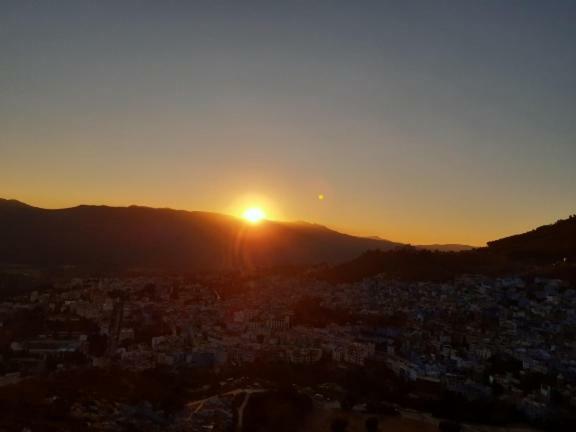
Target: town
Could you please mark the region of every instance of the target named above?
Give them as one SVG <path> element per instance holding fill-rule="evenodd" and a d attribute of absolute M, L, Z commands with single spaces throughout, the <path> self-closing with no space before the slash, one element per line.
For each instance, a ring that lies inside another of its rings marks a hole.
<path fill-rule="evenodd" d="M 542 420 L 566 415 L 576 404 L 576 291 L 568 283 L 554 279 L 509 277 L 461 276 L 450 282 L 401 282 L 378 276 L 355 283 L 331 283 L 307 275 L 210 275 L 191 278 L 186 276 L 78 277 L 57 280 L 50 287 L 6 299 L 0 305 L 0 389 L 20 385 L 31 379 L 74 371 L 114 369 L 139 373 L 160 368 L 177 374 L 192 370 L 215 378 L 220 384 L 203 386 L 195 404 L 191 396 L 186 423 L 215 427 L 215 412 L 220 412 L 220 421 L 229 426 L 232 421 L 233 403 L 225 404 L 227 393 L 231 402 L 239 388 L 260 391 L 283 380 L 275 366 L 317 375 L 317 380 L 331 382 L 333 387 L 304 380 L 298 388 L 326 406 L 354 406 L 354 410 L 384 401 L 395 410 L 411 405 L 430 409 L 423 401 L 442 400 L 447 393 L 470 406 L 487 401 L 511 408 L 515 418 L 536 425 Z M 337 382 L 342 373 L 361 373 L 381 377 L 383 387 L 408 388 L 410 394 L 395 401 L 393 393 L 376 397 L 366 389 L 352 398 L 334 396 L 334 386 L 350 396 L 345 383 Z M 439 412 L 450 419 L 450 412 Z"/>

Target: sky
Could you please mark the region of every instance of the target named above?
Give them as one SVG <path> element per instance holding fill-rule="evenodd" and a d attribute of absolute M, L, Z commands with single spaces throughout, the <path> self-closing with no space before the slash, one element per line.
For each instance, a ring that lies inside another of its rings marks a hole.
<path fill-rule="evenodd" d="M 464 243 L 474 245 L 553 222 L 576 211 L 576 2 L 518 0 L 447 1 L 197 0 L 130 1 L 82 0 L 60 1 L 0 0 L 0 197 L 17 199 L 40 207 L 59 208 L 81 204 L 140 205 L 239 214 L 246 206 L 261 206 L 271 219 L 317 222 L 356 235 L 372 235 L 412 243 Z"/>

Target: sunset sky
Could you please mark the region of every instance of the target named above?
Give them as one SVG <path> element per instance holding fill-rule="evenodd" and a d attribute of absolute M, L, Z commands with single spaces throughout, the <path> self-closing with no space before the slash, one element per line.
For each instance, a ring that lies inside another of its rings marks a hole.
<path fill-rule="evenodd" d="M 0 4 L 0 197 L 17 199 L 42 207 L 57 208 L 80 204 L 141 205 L 240 214 L 247 206 L 261 206 L 272 219 L 314 221 L 346 232 L 414 243 L 463 243 L 480 245 L 488 240 L 518 232 L 576 213 L 576 2 L 539 0 L 451 1 L 357 1 L 271 0 L 53 1 L 3 0 Z"/>

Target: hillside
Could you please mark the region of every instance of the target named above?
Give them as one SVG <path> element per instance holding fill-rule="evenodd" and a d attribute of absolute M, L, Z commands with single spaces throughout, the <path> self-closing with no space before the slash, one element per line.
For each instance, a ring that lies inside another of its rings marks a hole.
<path fill-rule="evenodd" d="M 276 266 L 333 263 L 349 260 L 368 249 L 390 249 L 398 244 L 392 242 L 349 236 L 318 225 L 303 223 L 286 223 L 266 221 L 256 226 L 247 225 L 244 221 L 222 214 L 136 207 L 81 206 L 65 209 L 49 210 L 37 208 L 12 200 L 0 200 L 0 264 L 46 266 L 74 265 L 111 269 L 143 268 L 185 271 L 190 270 L 234 269 Z"/>
<path fill-rule="evenodd" d="M 351 261 L 339 264 L 322 273 L 321 277 L 335 281 L 356 281 L 379 274 L 384 274 L 391 278 L 407 280 L 446 280 L 463 273 L 486 274 L 521 274 L 529 276 L 542 276 L 576 281 L 576 217 L 572 216 L 567 219 L 558 221 L 553 224 L 540 227 L 528 232 L 489 242 L 487 247 L 461 251 L 425 250 L 420 247 L 402 247 L 384 251 L 380 250 L 368 251 Z"/>
<path fill-rule="evenodd" d="M 573 215 L 566 219 L 560 220 L 552 224 L 541 226 L 533 230 L 526 233 L 511 236 L 494 241 L 488 242 L 488 248 L 497 253 L 504 254 L 513 259 L 537 261 L 556 261 L 576 258 L 576 215 Z"/>

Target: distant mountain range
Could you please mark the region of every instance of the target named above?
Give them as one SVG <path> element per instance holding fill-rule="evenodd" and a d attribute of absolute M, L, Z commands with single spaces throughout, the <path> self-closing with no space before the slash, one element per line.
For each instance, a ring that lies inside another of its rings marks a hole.
<path fill-rule="evenodd" d="M 368 249 L 388 250 L 401 245 L 390 241 L 362 238 L 340 233 L 319 225 L 300 222 L 292 223 L 265 221 L 254 227 L 239 219 L 217 213 L 184 211 L 131 206 L 132 207 L 82 206 L 64 209 L 50 210 L 33 207 L 18 201 L 0 199 L 0 264 L 39 266 L 85 266 L 93 268 L 118 269 L 137 268 L 175 270 L 197 270 L 230 269 L 334 263 L 349 260 Z"/>
<path fill-rule="evenodd" d="M 336 264 L 350 261 L 368 251 L 390 252 L 406 245 L 379 238 L 367 238 L 348 235 L 312 223 L 264 221 L 255 227 L 237 218 L 215 213 L 139 207 L 78 206 L 72 208 L 51 210 L 34 207 L 15 200 L 0 199 L 0 265 L 46 266 L 72 266 L 111 269 L 157 269 L 183 271 L 234 269 L 323 264 Z M 516 259 L 544 259 L 553 260 L 574 256 L 576 249 L 576 218 L 570 218 L 530 232 L 490 242 L 488 247 L 476 249 L 463 245 L 433 245 L 412 247 L 426 254 L 435 254 L 429 251 L 456 251 L 460 257 L 491 254 Z"/>
<path fill-rule="evenodd" d="M 459 244 L 433 244 L 429 245 L 419 245 L 415 247 L 422 249 L 434 251 L 453 252 L 458 252 L 471 250 L 476 249 L 476 247 L 467 245 Z"/>
<path fill-rule="evenodd" d="M 413 247 L 420 249 L 435 251 L 453 252 L 457 252 L 475 249 L 478 247 L 468 245 L 458 244 L 432 244 L 430 245 L 417 245 Z M 385 240 L 378 236 L 371 236 L 367 238 L 378 240 Z"/>

